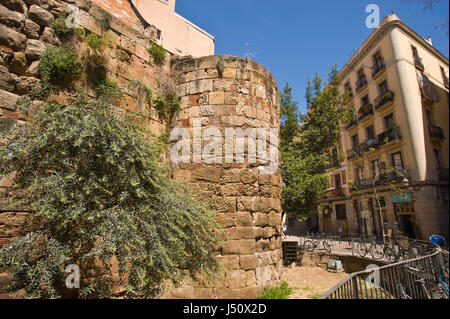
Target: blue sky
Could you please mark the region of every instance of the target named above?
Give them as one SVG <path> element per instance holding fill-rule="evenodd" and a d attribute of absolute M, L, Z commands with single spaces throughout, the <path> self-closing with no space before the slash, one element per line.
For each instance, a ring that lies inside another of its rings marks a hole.
<path fill-rule="evenodd" d="M 418 4 L 419 0 L 383 0 L 379 1 L 345 0 L 329 0 L 315 1 L 293 0 L 280 1 L 270 0 L 177 0 L 176 9 L 178 13 L 216 37 L 216 54 L 225 54 L 249 57 L 265 66 L 275 77 L 280 90 L 289 82 L 295 98 L 299 102 L 300 112 L 305 110 L 305 90 L 308 77 L 313 77 L 316 72 L 325 79 L 332 65 L 337 64 L 340 69 L 370 34 L 374 30 L 366 28 L 365 23 L 367 15 L 365 9 L 368 4 L 378 4 L 381 9 L 381 18 L 393 11 L 408 25 L 420 35 L 424 37 L 432 37 L 433 45 L 448 58 L 449 54 L 449 39 L 436 27 L 436 23 L 448 20 L 449 0 L 441 0 L 432 11 L 425 10 Z"/>

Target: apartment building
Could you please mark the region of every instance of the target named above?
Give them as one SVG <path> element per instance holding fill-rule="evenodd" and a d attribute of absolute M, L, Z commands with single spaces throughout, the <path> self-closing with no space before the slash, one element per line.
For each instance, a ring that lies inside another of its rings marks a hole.
<path fill-rule="evenodd" d="M 350 100 L 347 107 L 353 110 L 353 118 L 342 130 L 338 144 L 330 151 L 331 163 L 328 172 L 330 178 L 326 196 L 319 203 L 318 217 L 320 232 L 369 235 L 400 234 L 425 240 L 432 234 L 442 234 L 448 241 L 449 225 L 449 86 L 449 60 L 431 45 L 431 41 L 423 38 L 406 25 L 394 14 L 388 15 L 340 71 L 342 82 L 341 93 L 349 92 Z"/>
<path fill-rule="evenodd" d="M 162 45 L 166 50 L 173 54 L 182 56 L 189 55 L 196 57 L 214 55 L 215 45 L 215 37 L 175 12 L 176 0 L 93 0 L 93 2 L 102 7 L 116 17 L 120 19 L 124 22 L 132 25 L 139 19 L 145 24 L 155 26 L 157 29 L 158 44 Z"/>

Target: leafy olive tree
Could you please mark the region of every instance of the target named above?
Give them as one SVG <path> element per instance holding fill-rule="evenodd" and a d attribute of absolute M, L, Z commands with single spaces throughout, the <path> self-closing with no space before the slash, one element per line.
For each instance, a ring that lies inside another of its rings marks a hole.
<path fill-rule="evenodd" d="M 221 231 L 216 222 L 216 215 L 186 189 L 185 185 L 171 179 L 170 170 L 161 155 L 161 146 L 151 141 L 146 133 L 124 116 L 116 115 L 111 106 L 120 94 L 112 82 L 106 82 L 98 87 L 96 99 L 91 101 L 81 92 L 68 106 L 46 103 L 32 110 L 32 120 L 0 136 L 0 177 L 15 173 L 14 187 L 25 191 L 26 197 L 19 202 L 31 207 L 32 217 L 22 236 L 0 251 L 0 266 L 8 269 L 14 276 L 13 288 L 25 288 L 28 296 L 34 298 L 75 297 L 101 297 L 113 295 L 113 284 L 121 284 L 124 288 L 124 295 L 131 298 L 154 297 L 161 291 L 162 284 L 168 281 L 177 282 L 183 278 L 207 278 L 221 268 L 214 253 L 220 243 L 216 234 Z M 81 288 L 67 293 L 65 266 L 76 263 L 80 268 Z"/>

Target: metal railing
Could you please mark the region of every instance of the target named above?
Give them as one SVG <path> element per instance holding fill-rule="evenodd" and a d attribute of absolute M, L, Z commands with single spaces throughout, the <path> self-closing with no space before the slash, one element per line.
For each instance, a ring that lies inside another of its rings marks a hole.
<path fill-rule="evenodd" d="M 399 140 L 401 139 L 400 130 L 398 127 L 393 127 L 383 132 L 382 134 L 378 135 L 378 143 L 380 146 L 386 144 L 387 144 L 393 141 Z"/>
<path fill-rule="evenodd" d="M 444 275 L 448 277 L 448 253 L 444 252 L 436 246 L 428 242 L 421 242 L 423 246 L 422 256 L 416 258 L 402 261 L 384 266 L 354 273 L 350 275 L 319 298 L 322 299 L 434 299 L 449 298 L 443 293 L 438 279 L 440 275 Z"/>
<path fill-rule="evenodd" d="M 383 93 L 375 99 L 375 109 L 378 110 L 389 102 L 390 102 L 394 101 L 395 97 L 395 93 L 392 91 L 388 91 Z"/>

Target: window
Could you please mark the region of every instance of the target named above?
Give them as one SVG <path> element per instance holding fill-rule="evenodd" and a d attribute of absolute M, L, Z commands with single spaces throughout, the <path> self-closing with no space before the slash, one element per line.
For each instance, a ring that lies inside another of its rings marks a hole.
<path fill-rule="evenodd" d="M 378 88 L 380 95 L 382 95 L 388 92 L 389 90 L 388 86 L 386 81 L 384 81 L 380 84 L 379 84 Z"/>
<path fill-rule="evenodd" d="M 369 97 L 370 96 L 366 95 L 361 99 L 361 106 L 364 106 L 370 104 Z"/>
<path fill-rule="evenodd" d="M 380 172 L 380 160 L 378 159 L 374 160 L 373 160 L 371 164 L 372 164 L 372 173 L 373 177 L 374 177 L 378 176 L 379 178 Z"/>
<path fill-rule="evenodd" d="M 371 125 L 366 128 L 366 136 L 368 141 L 369 141 L 375 138 L 375 132 L 374 127 L 375 126 Z"/>
<path fill-rule="evenodd" d="M 393 114 L 389 114 L 388 116 L 384 117 L 384 122 L 385 128 L 386 130 L 395 127 L 395 124 Z"/>
<path fill-rule="evenodd" d="M 444 68 L 442 67 L 440 67 L 443 80 L 445 86 L 448 88 L 449 84 L 449 80 L 448 76 L 447 76 Z"/>
<path fill-rule="evenodd" d="M 393 168 L 397 171 L 399 171 L 403 170 L 403 164 L 402 157 L 400 152 L 398 152 L 391 155 L 392 160 L 392 164 Z"/>
<path fill-rule="evenodd" d="M 358 134 L 356 134 L 351 137 L 352 147 L 353 150 L 356 151 L 359 149 L 359 141 Z"/>
<path fill-rule="evenodd" d="M 363 166 L 359 166 L 355 168 L 355 177 L 356 181 L 362 181 L 365 177 L 364 171 L 364 167 Z"/>
<path fill-rule="evenodd" d="M 335 188 L 336 190 L 340 190 L 342 187 L 341 181 L 341 177 L 340 174 L 336 174 L 338 175 L 334 175 Z"/>
<path fill-rule="evenodd" d="M 349 82 L 347 82 L 344 86 L 345 93 L 349 92 L 349 95 L 351 99 L 353 96 L 352 88 L 351 87 Z"/>
<path fill-rule="evenodd" d="M 373 77 L 377 75 L 381 70 L 385 68 L 384 61 L 381 55 L 381 53 L 379 50 L 373 57 L 374 64 L 373 69 L 373 73 L 372 75 Z"/>
<path fill-rule="evenodd" d="M 347 220 L 346 207 L 346 205 L 344 204 L 336 204 L 336 216 L 337 220 Z"/>

